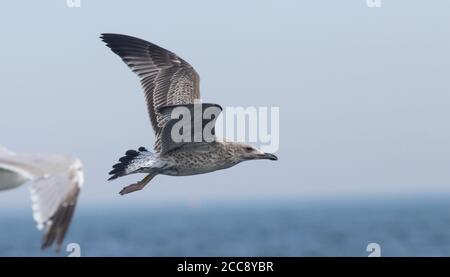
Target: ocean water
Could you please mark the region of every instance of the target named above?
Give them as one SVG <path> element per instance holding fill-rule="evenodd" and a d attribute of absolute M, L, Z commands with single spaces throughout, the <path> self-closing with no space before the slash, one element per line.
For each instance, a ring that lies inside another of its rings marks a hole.
<path fill-rule="evenodd" d="M 285 203 L 275 202 L 221 205 L 210 204 L 199 207 L 141 207 L 118 211 L 113 208 L 91 209 L 86 208 L 78 210 L 65 243 L 79 243 L 82 256 L 367 256 L 366 246 L 373 241 L 381 246 L 381 256 L 450 256 L 450 198 L 422 200 L 414 199 L 399 201 L 395 200 L 383 201 L 314 201 L 306 203 L 291 202 Z M 52 250 L 39 251 L 40 235 L 34 228 L 34 224 L 29 213 L 21 213 L 0 214 L 0 256 L 57 256 Z M 63 249 L 59 256 L 65 256 L 70 254 Z"/>

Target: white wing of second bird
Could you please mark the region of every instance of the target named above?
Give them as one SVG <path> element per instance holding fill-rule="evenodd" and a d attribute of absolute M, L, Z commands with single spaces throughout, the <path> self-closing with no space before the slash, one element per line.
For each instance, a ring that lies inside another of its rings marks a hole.
<path fill-rule="evenodd" d="M 41 248 L 44 249 L 55 243 L 57 252 L 60 249 L 74 212 L 79 193 L 84 181 L 81 161 L 68 156 L 58 155 L 28 155 L 16 154 L 5 149 L 0 146 L 0 191 L 15 188 L 27 182 L 31 183 L 30 190 L 31 194 L 33 217 L 37 224 L 37 228 L 43 231 L 43 239 Z"/>

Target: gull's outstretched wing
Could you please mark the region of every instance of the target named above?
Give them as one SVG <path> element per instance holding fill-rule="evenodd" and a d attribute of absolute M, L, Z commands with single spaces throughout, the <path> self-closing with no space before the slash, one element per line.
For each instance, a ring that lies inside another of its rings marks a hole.
<path fill-rule="evenodd" d="M 199 76 L 191 65 L 173 53 L 150 42 L 137 38 L 129 36 L 116 34 L 102 34 L 101 38 L 112 51 L 122 58 L 122 59 L 139 77 L 144 90 L 151 122 L 155 133 L 156 139 L 154 148 L 158 153 L 161 149 L 161 144 L 160 140 L 161 132 L 165 122 L 159 113 L 158 109 L 165 106 L 185 104 L 193 104 L 195 99 L 200 99 L 199 84 Z"/>
<path fill-rule="evenodd" d="M 0 153 L 0 182 L 4 181 L 11 176 L 12 172 L 24 179 L 22 183 L 28 180 L 32 181 L 30 189 L 31 194 L 33 217 L 37 224 L 37 228 L 43 231 L 43 236 L 42 249 L 46 248 L 55 243 L 57 251 L 59 251 L 70 223 L 76 204 L 78 196 L 84 180 L 81 161 L 70 157 L 58 155 L 7 155 Z M 1 175 L 8 176 L 2 179 Z"/>
<path fill-rule="evenodd" d="M 62 244 L 74 212 L 79 194 L 83 184 L 84 180 L 81 161 L 68 157 L 60 156 L 53 156 L 52 160 L 48 160 L 48 168 L 45 168 L 49 173 L 35 180 L 30 187 L 33 212 L 33 216 L 37 224 L 38 228 L 44 232 L 43 238 L 42 249 L 45 249 L 55 243 L 58 252 Z M 57 167 L 65 164 L 64 168 Z M 57 162 L 56 166 L 53 162 Z"/>

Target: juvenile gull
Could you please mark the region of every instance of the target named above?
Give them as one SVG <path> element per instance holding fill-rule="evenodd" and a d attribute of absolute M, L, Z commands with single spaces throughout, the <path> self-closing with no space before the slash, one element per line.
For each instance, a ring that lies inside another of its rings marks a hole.
<path fill-rule="evenodd" d="M 16 154 L 0 146 L 0 191 L 16 188 L 28 182 L 32 183 L 30 189 L 31 194 L 33 217 L 37 224 L 37 228 L 43 231 L 43 238 L 41 248 L 44 249 L 55 243 L 57 253 L 60 249 L 63 241 L 73 215 L 79 193 L 83 183 L 82 163 L 78 160 L 67 156 L 57 155 L 38 155 Z"/>
<path fill-rule="evenodd" d="M 194 106 L 200 98 L 199 83 L 199 76 L 191 65 L 175 54 L 150 42 L 134 37 L 117 34 L 102 34 L 101 38 L 111 50 L 121 58 L 139 77 L 144 91 L 151 123 L 155 133 L 156 138 L 154 146 L 155 153 L 151 153 L 142 146 L 137 150 L 128 150 L 111 171 L 109 180 L 135 173 L 146 173 L 145 178 L 138 182 L 125 187 L 120 191 L 121 195 L 143 189 L 157 174 L 176 176 L 182 176 L 206 173 L 231 167 L 243 161 L 261 159 L 278 160 L 275 155 L 263 152 L 249 145 L 217 139 L 186 142 L 175 142 L 171 135 L 171 128 L 174 124 L 169 115 L 176 107 L 183 107 L 190 111 L 194 110 Z M 202 108 L 215 108 L 221 111 L 220 106 L 215 104 L 201 104 Z M 214 124 L 217 114 L 210 121 Z"/>

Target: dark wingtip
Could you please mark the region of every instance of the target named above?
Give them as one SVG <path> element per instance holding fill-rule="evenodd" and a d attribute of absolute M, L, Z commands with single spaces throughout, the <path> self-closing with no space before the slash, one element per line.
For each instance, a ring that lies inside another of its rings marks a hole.
<path fill-rule="evenodd" d="M 41 249 L 44 250 L 48 248 L 54 244 L 55 246 L 56 253 L 59 253 L 63 244 L 65 236 L 70 225 L 75 209 L 78 195 L 80 191 L 78 185 L 70 192 L 70 196 L 67 197 L 67 202 L 61 203 L 55 212 L 51 217 L 45 229 L 42 240 Z"/>
<path fill-rule="evenodd" d="M 106 42 L 108 41 L 105 41 L 112 37 L 116 36 L 120 36 L 121 35 L 110 33 L 101 33 L 99 38 L 103 41 Z"/>
<path fill-rule="evenodd" d="M 111 34 L 107 33 L 101 33 L 99 38 L 100 38 L 103 42 L 108 43 L 108 38 L 109 38 Z"/>

